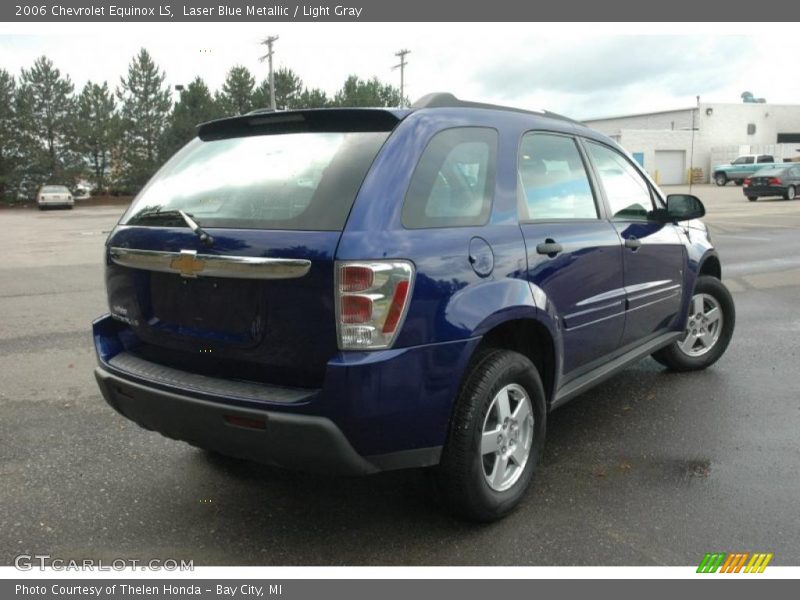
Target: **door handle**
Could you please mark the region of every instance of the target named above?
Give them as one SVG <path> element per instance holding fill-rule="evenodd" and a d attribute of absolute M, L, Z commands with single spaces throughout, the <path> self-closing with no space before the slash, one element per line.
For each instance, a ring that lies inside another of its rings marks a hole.
<path fill-rule="evenodd" d="M 548 238 L 545 242 L 539 243 L 536 247 L 537 254 L 546 255 L 552 258 L 563 251 L 563 246 L 553 240 Z"/>
<path fill-rule="evenodd" d="M 634 251 L 642 246 L 642 241 L 634 237 L 626 238 L 624 244 L 625 247 L 634 250 Z"/>

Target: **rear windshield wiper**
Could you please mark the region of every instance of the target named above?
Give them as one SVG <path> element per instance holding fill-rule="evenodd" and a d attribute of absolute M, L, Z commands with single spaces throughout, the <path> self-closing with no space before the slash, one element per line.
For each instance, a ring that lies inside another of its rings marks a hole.
<path fill-rule="evenodd" d="M 192 215 L 181 210 L 166 210 L 154 209 L 136 214 L 129 220 L 128 224 L 134 224 L 145 220 L 168 219 L 174 219 L 177 217 L 181 218 L 187 225 L 199 238 L 205 245 L 212 245 L 214 241 L 213 237 L 204 230 L 194 219 Z"/>

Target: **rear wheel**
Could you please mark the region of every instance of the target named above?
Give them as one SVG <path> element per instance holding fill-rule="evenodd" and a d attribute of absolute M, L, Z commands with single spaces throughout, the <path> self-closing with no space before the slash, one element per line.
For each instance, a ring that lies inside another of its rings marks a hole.
<path fill-rule="evenodd" d="M 453 511 L 465 517 L 480 521 L 491 521 L 504 517 L 517 506 L 530 484 L 544 445 L 546 418 L 545 395 L 538 371 L 528 358 L 514 351 L 489 349 L 483 352 L 474 360 L 457 399 L 449 435 L 440 463 L 435 472 L 435 483 L 442 497 Z"/>
<path fill-rule="evenodd" d="M 717 186 L 724 186 L 726 185 L 728 181 L 727 176 L 723 173 L 718 173 L 714 176 L 714 180 Z"/>
<path fill-rule="evenodd" d="M 750 202 L 754 202 L 757 201 L 757 196 L 748 195 L 747 198 Z"/>
<path fill-rule="evenodd" d="M 796 195 L 796 191 L 795 186 L 791 185 L 787 188 L 787 192 L 784 194 L 783 198 L 787 200 L 791 200 L 795 199 Z"/>
<path fill-rule="evenodd" d="M 655 360 L 676 371 L 686 371 L 703 369 L 713 364 L 724 354 L 733 334 L 735 323 L 735 307 L 729 291 L 721 281 L 712 276 L 700 276 L 697 281 L 691 302 L 685 331 L 681 339 L 652 355 Z"/>

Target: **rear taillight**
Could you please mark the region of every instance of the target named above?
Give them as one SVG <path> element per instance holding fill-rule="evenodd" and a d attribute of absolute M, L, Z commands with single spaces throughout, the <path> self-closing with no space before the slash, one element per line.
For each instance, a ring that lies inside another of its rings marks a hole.
<path fill-rule="evenodd" d="M 782 185 L 782 180 L 779 178 L 775 177 L 771 177 L 770 179 L 769 177 L 768 185 L 774 185 L 778 186 Z"/>
<path fill-rule="evenodd" d="M 745 178 L 743 184 L 744 187 L 748 187 L 751 183 L 751 179 L 749 178 Z"/>
<path fill-rule="evenodd" d="M 405 261 L 370 261 L 366 262 L 338 262 L 336 268 L 336 312 L 339 349 L 345 350 L 364 350 L 386 348 L 391 346 L 401 326 L 406 313 L 413 285 L 414 269 L 412 263 Z"/>

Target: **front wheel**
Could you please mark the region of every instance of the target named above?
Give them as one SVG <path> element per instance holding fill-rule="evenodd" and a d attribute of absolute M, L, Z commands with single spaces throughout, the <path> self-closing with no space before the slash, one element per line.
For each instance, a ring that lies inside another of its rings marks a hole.
<path fill-rule="evenodd" d="M 476 356 L 459 393 L 441 461 L 434 474 L 436 487 L 450 508 L 459 515 L 475 520 L 487 522 L 502 518 L 517 506 L 530 484 L 543 449 L 546 429 L 546 406 L 544 390 L 538 371 L 528 358 L 514 351 L 489 349 Z"/>
<path fill-rule="evenodd" d="M 796 191 L 795 186 L 791 185 L 787 188 L 787 192 L 783 195 L 784 199 L 788 200 L 792 200 L 795 199 L 796 195 Z"/>
<path fill-rule="evenodd" d="M 676 371 L 687 371 L 704 369 L 716 362 L 724 353 L 732 337 L 735 324 L 735 306 L 731 295 L 726 287 L 719 279 L 709 276 L 700 276 L 697 281 L 691 302 L 685 331 L 682 338 L 652 355 L 658 362 Z"/>
<path fill-rule="evenodd" d="M 715 175 L 714 180 L 716 184 L 716 185 L 721 187 L 726 185 L 728 181 L 727 176 L 723 173 L 719 173 Z"/>
<path fill-rule="evenodd" d="M 747 197 L 748 201 L 753 202 L 757 201 L 757 196 L 749 195 Z"/>

